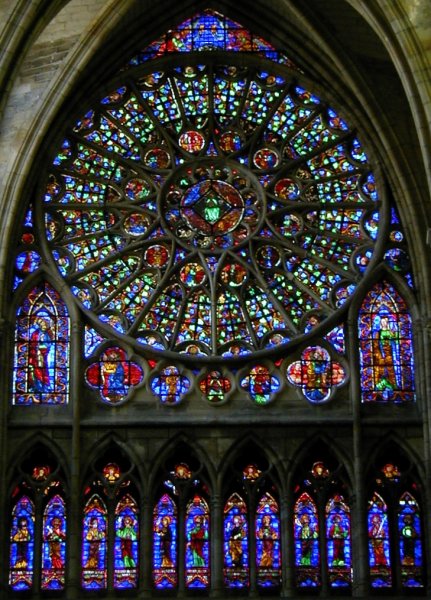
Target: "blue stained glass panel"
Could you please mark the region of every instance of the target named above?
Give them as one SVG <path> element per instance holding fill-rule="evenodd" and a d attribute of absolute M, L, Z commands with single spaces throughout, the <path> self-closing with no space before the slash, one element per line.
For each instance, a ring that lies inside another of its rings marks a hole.
<path fill-rule="evenodd" d="M 34 555 L 34 530 L 35 512 L 33 502 L 26 496 L 22 496 L 16 503 L 12 512 L 12 525 L 10 535 L 10 556 L 9 585 L 12 590 L 17 591 L 31 590 L 33 583 Z"/>

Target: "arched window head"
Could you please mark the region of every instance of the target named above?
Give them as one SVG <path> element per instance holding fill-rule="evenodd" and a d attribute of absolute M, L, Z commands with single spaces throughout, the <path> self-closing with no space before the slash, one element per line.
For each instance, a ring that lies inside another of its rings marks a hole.
<path fill-rule="evenodd" d="M 13 392 L 13 402 L 17 405 L 48 404 L 64 404 L 68 403 L 69 385 L 69 342 L 70 326 L 67 308 L 57 291 L 49 284 L 45 282 L 34 287 L 29 293 L 17 310 L 16 317 Z"/>
<path fill-rule="evenodd" d="M 38 224 L 38 235 L 43 239 L 44 257 L 57 278 L 62 277 L 90 325 L 110 338 L 129 345 L 142 354 L 162 354 L 168 361 L 219 362 L 285 354 L 289 346 L 316 333 L 329 335 L 361 280 L 369 276 L 385 198 L 356 131 L 333 107 L 308 89 L 309 83 L 299 67 L 265 41 L 215 11 L 207 10 L 188 19 L 133 57 L 97 101 L 85 107 L 54 143 L 55 151 L 45 171 L 45 191 L 36 201 L 43 217 Z M 266 394 L 253 390 L 254 375 L 243 383 L 256 403 L 267 403 L 281 386 L 264 363 L 267 373 Z M 163 389 L 163 372 L 151 387 L 164 403 L 180 402 L 182 392 Z M 329 384 L 320 388 L 325 399 L 344 377 L 328 373 Z M 373 215 L 372 231 L 363 225 Z"/>
<path fill-rule="evenodd" d="M 362 402 L 390 402 L 399 403 L 413 401 L 415 397 L 412 328 L 411 318 L 406 303 L 394 286 L 386 281 L 375 285 L 366 295 L 359 312 L 359 331 L 361 388 Z"/>

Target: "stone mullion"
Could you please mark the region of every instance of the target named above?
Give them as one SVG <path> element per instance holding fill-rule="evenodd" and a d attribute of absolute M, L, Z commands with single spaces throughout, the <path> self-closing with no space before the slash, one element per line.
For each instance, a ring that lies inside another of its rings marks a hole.
<path fill-rule="evenodd" d="M 80 401 L 81 371 L 80 352 L 74 350 L 81 347 L 82 330 L 76 320 L 71 329 L 70 348 L 70 401 L 73 413 L 72 420 L 71 454 L 69 466 L 70 470 L 70 482 L 67 509 L 67 529 L 68 535 L 66 569 L 66 596 L 68 600 L 73 600 L 79 597 L 81 585 L 81 550 L 82 528 L 82 514 L 80 472 L 81 449 L 80 438 L 81 431 L 80 422 Z"/>
<path fill-rule="evenodd" d="M 281 575 L 282 581 L 281 598 L 291 598 L 296 596 L 294 585 L 294 552 L 293 529 L 291 526 L 291 518 L 293 502 L 293 494 L 289 488 L 286 495 L 282 496 L 280 500 L 281 550 L 282 564 Z"/>
<path fill-rule="evenodd" d="M 211 551 L 210 562 L 211 566 L 210 587 L 210 596 L 214 598 L 221 597 L 223 592 L 223 531 L 222 508 L 221 498 L 219 492 L 212 495 L 210 503 L 211 509 Z"/>
<path fill-rule="evenodd" d="M 144 496 L 141 503 L 142 509 L 142 513 L 139 548 L 140 563 L 140 567 L 139 571 L 140 575 L 139 585 L 140 591 L 139 598 L 149 598 L 152 594 L 152 558 L 153 534 L 152 505 L 148 496 Z"/>

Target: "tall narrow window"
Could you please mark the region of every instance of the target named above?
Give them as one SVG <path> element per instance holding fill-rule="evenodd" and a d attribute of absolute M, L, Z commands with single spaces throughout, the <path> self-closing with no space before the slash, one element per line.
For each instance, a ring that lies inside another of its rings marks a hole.
<path fill-rule="evenodd" d="M 43 516 L 43 523 L 42 564 L 42 571 L 41 588 L 44 590 L 56 590 L 63 589 L 65 585 L 66 543 L 66 517 L 65 504 L 63 498 L 57 494 L 48 501 Z"/>
<path fill-rule="evenodd" d="M 388 516 L 388 508 L 382 497 L 375 492 L 369 503 L 368 514 L 369 563 L 370 567 L 371 584 L 373 588 L 378 588 L 391 587 L 392 583 Z"/>
<path fill-rule="evenodd" d="M 224 508 L 224 576 L 226 588 L 243 588 L 248 586 L 249 582 L 249 555 L 248 532 L 248 516 L 247 505 L 241 496 L 234 492 L 228 499 Z"/>
<path fill-rule="evenodd" d="M 185 577 L 186 579 L 186 586 L 190 588 L 207 588 L 209 584 L 209 508 L 207 503 L 203 497 L 196 495 L 187 503 L 186 514 L 186 569 Z"/>
<path fill-rule="evenodd" d="M 348 587 L 351 583 L 351 569 L 352 565 L 351 558 L 350 514 L 350 508 L 345 502 L 342 496 L 336 494 L 327 503 L 325 512 L 326 516 L 327 559 L 330 586 L 335 588 L 340 587 Z"/>
<path fill-rule="evenodd" d="M 105 504 L 101 498 L 97 495 L 92 495 L 86 503 L 84 510 L 83 527 L 82 550 L 82 588 L 90 590 L 96 590 L 105 589 L 107 585 L 107 509 Z"/>
<path fill-rule="evenodd" d="M 17 591 L 29 590 L 33 587 L 34 565 L 34 537 L 35 509 L 34 504 L 30 498 L 26 495 L 22 495 L 16 502 L 12 511 L 12 524 L 10 534 L 10 559 L 9 584 L 12 590 Z"/>
<path fill-rule="evenodd" d="M 375 401 L 384 402 L 403 402 L 415 400 L 414 381 L 414 368 L 411 318 L 406 303 L 394 287 L 389 282 L 383 282 L 375 285 L 365 298 L 359 313 L 359 337 L 362 398 L 363 402 Z"/>
<path fill-rule="evenodd" d="M 171 589 L 176 587 L 178 582 L 177 563 L 177 539 L 178 531 L 177 508 L 176 504 L 169 494 L 166 493 L 161 496 L 154 509 L 153 514 L 153 578 L 154 584 L 157 589 Z"/>
<path fill-rule="evenodd" d="M 423 587 L 423 565 L 422 542 L 421 523 L 419 506 L 416 500 L 409 492 L 404 492 L 399 500 L 398 509 L 398 524 L 399 546 L 401 569 L 401 580 L 403 588 L 418 587 Z"/>
<path fill-rule="evenodd" d="M 256 550 L 257 582 L 259 587 L 268 588 L 279 587 L 281 579 L 281 560 L 280 537 L 280 520 L 278 504 L 271 494 L 265 493 L 258 503 L 255 520 Z"/>
<path fill-rule="evenodd" d="M 295 503 L 294 510 L 294 537 L 295 549 L 296 583 L 298 587 L 316 587 L 321 584 L 320 576 L 319 527 L 317 509 L 315 502 L 308 493 L 302 493 Z"/>
<path fill-rule="evenodd" d="M 138 508 L 134 499 L 127 493 L 117 504 L 115 511 L 115 537 L 114 560 L 114 587 L 117 589 L 137 588 L 138 570 L 138 549 L 139 530 L 138 523 Z"/>
<path fill-rule="evenodd" d="M 16 318 L 13 398 L 14 404 L 20 405 L 43 404 L 66 404 L 68 399 L 69 365 L 69 319 L 67 309 L 58 292 L 47 283 L 42 283 L 31 290 L 17 311 Z"/>

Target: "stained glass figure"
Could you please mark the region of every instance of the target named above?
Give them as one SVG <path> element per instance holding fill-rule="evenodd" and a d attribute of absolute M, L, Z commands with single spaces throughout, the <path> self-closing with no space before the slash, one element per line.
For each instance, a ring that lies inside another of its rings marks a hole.
<path fill-rule="evenodd" d="M 160 499 L 156 505 L 153 512 L 153 566 L 152 570 L 154 586 L 158 589 L 168 589 L 175 588 L 178 582 L 177 565 L 177 508 L 175 503 L 168 494 L 164 494 Z"/>
<path fill-rule="evenodd" d="M 233 493 L 226 502 L 224 509 L 224 580 L 227 588 L 246 588 L 249 584 L 249 552 L 248 535 L 247 506 L 244 500 L 237 493 Z"/>
<path fill-rule="evenodd" d="M 393 402 L 397 403 L 415 400 L 414 371 L 414 360 L 411 318 L 405 301 L 393 286 L 387 282 L 377 283 L 366 296 L 359 312 L 359 334 L 362 401 Z"/>
<path fill-rule="evenodd" d="M 41 482 L 46 481 L 51 471 L 50 467 L 47 465 L 38 465 L 33 468 L 32 473 L 32 478 L 34 481 Z"/>
<path fill-rule="evenodd" d="M 309 494 L 303 492 L 295 503 L 294 510 L 294 529 L 295 551 L 295 573 L 296 585 L 301 588 L 313 587 L 317 587 L 321 585 L 320 573 L 319 527 L 316 504 Z"/>
<path fill-rule="evenodd" d="M 369 502 L 368 511 L 368 528 L 369 550 L 369 559 L 371 586 L 374 588 L 380 588 L 391 587 L 392 583 L 391 561 L 390 552 L 389 535 L 388 512 L 387 505 L 379 494 L 375 493 Z"/>
<path fill-rule="evenodd" d="M 391 463 L 387 463 L 382 467 L 381 471 L 383 474 L 386 480 L 393 482 L 398 482 L 401 476 L 401 473 L 399 469 L 395 464 Z"/>
<path fill-rule="evenodd" d="M 177 367 L 173 366 L 168 366 L 161 370 L 160 374 L 153 378 L 151 384 L 151 388 L 154 394 L 159 397 L 162 404 L 170 405 L 174 405 L 179 403 L 190 388 L 190 381 L 186 376 L 182 375 Z"/>
<path fill-rule="evenodd" d="M 209 538 L 210 534 L 209 527 L 209 508 L 207 502 L 201 496 L 195 495 L 191 501 L 187 504 L 185 525 L 186 539 L 185 568 L 185 575 L 186 587 L 191 588 L 198 588 L 200 589 L 209 587 Z"/>
<path fill-rule="evenodd" d="M 123 74 L 128 83 L 116 81 L 110 92 L 88 107 L 57 144 L 57 152 L 47 174 L 45 194 L 39 199 L 45 217 L 39 224 L 48 252 L 47 260 L 56 264 L 82 311 L 98 321 L 100 331 L 120 341 L 127 337 L 132 346 L 164 355 L 169 350 L 177 359 L 216 356 L 221 361 L 267 349 L 281 354 L 300 337 L 320 331 L 337 349 L 343 347 L 342 329 L 334 330 L 335 319 L 369 270 L 380 226 L 380 214 L 385 198 L 380 198 L 371 167 L 360 142 L 340 115 L 317 96 L 297 84 L 293 77 L 294 64 L 262 39 L 215 11 L 204 11 L 178 25 L 130 60 Z M 271 60 L 263 69 L 220 61 L 211 50 L 258 53 Z M 175 404 L 184 392 L 164 384 L 162 374 L 153 391 L 165 404 Z M 330 385 L 304 389 L 320 402 L 336 384 L 333 363 Z M 268 391 L 251 396 L 257 403 L 265 403 L 278 385 L 272 376 L 267 378 Z M 203 59 L 187 65 L 178 54 L 196 50 Z M 170 53 L 172 62 L 160 69 L 156 59 Z M 366 229 L 362 223 L 373 213 L 373 226 Z M 144 62 L 148 70 L 144 76 L 140 68 Z M 259 382 L 260 372 L 249 376 Z M 333 335 L 328 335 L 330 318 Z"/>
<path fill-rule="evenodd" d="M 200 390 L 206 399 L 212 404 L 218 404 L 224 401 L 232 386 L 231 381 L 218 370 L 210 370 L 200 382 L 199 385 Z"/>
<path fill-rule="evenodd" d="M 139 548 L 138 547 L 139 534 L 138 517 L 138 509 L 135 500 L 127 493 L 118 503 L 115 510 L 115 532 L 114 555 L 114 589 L 125 589 L 136 588 L 138 583 Z"/>
<path fill-rule="evenodd" d="M 335 388 L 346 382 L 346 373 L 344 368 L 340 363 L 333 361 L 328 351 L 324 348 L 320 346 L 314 346 L 308 347 L 301 353 L 301 360 L 293 362 L 288 366 L 287 373 L 287 377 L 290 383 L 299 387 L 306 398 L 314 403 L 326 402 L 331 396 Z"/>
<path fill-rule="evenodd" d="M 420 513 L 419 506 L 416 500 L 409 492 L 405 492 L 401 497 L 399 501 L 398 512 L 398 527 L 400 550 L 401 574 L 402 586 L 406 588 L 416 588 L 424 586 L 423 569 L 422 539 Z"/>
<path fill-rule="evenodd" d="M 262 471 L 258 468 L 256 464 L 251 463 L 247 465 L 246 465 L 243 470 L 243 478 L 253 483 L 253 482 L 257 481 L 262 474 Z"/>
<path fill-rule="evenodd" d="M 58 494 L 49 500 L 44 511 L 43 520 L 42 564 L 41 583 L 42 590 L 59 590 L 64 589 L 65 583 L 66 547 L 66 517 L 65 504 L 63 498 Z"/>
<path fill-rule="evenodd" d="M 189 467 L 186 463 L 179 463 L 174 466 L 174 468 L 172 472 L 171 471 L 172 476 L 176 479 L 184 480 L 188 480 L 191 479 L 192 473 Z"/>
<path fill-rule="evenodd" d="M 115 463 L 107 463 L 103 468 L 103 475 L 106 481 L 110 484 L 114 484 L 119 480 L 121 473 L 120 467 Z"/>
<path fill-rule="evenodd" d="M 277 377 L 271 374 L 270 370 L 265 365 L 255 365 L 249 372 L 240 382 L 242 388 L 247 391 L 256 404 L 263 405 L 268 404 L 273 398 L 280 388 L 280 383 Z"/>
<path fill-rule="evenodd" d="M 315 479 L 325 479 L 330 476 L 330 472 L 329 470 L 326 466 L 324 462 L 320 461 L 316 461 L 313 465 L 311 471 L 311 473 Z"/>
<path fill-rule="evenodd" d="M 42 283 L 31 290 L 17 311 L 16 317 L 13 404 L 29 405 L 34 404 L 66 404 L 68 400 L 69 370 L 69 339 L 70 325 L 67 309 L 58 292 L 47 283 Z"/>
<path fill-rule="evenodd" d="M 102 399 L 109 404 L 117 404 L 126 399 L 132 388 L 140 384 L 143 379 L 143 369 L 135 362 L 127 359 L 127 354 L 121 347 L 114 346 L 106 349 L 102 354 L 99 361 L 91 365 L 87 368 L 85 376 L 87 384 L 92 388 L 97 389 Z"/>
<path fill-rule="evenodd" d="M 15 504 L 12 511 L 12 524 L 10 534 L 10 553 L 9 584 L 10 588 L 15 591 L 31 590 L 33 584 L 34 568 L 34 532 L 35 512 L 34 505 L 28 496 L 22 496 Z"/>
<path fill-rule="evenodd" d="M 343 497 L 337 494 L 328 501 L 325 511 L 326 521 L 327 561 L 330 586 L 334 588 L 347 587 L 351 585 L 352 570 L 351 553 L 350 509 Z"/>
<path fill-rule="evenodd" d="M 257 506 L 255 522 L 256 550 L 257 583 L 259 587 L 266 588 L 270 588 L 279 587 L 281 580 L 281 562 L 280 539 L 280 521 L 278 504 L 270 494 L 266 492 L 261 498 Z"/>
<path fill-rule="evenodd" d="M 83 588 L 89 590 L 96 590 L 105 589 L 107 584 L 107 510 L 105 505 L 101 498 L 97 495 L 93 495 L 87 502 L 84 509 L 82 547 L 82 576 L 81 583 Z"/>

